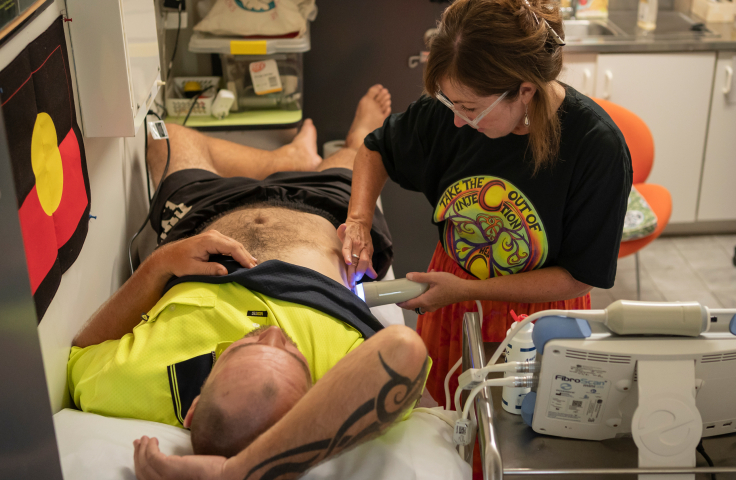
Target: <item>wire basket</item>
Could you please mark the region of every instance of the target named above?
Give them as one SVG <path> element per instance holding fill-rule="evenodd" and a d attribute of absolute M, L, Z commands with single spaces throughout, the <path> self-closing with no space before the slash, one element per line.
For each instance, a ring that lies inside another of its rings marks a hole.
<path fill-rule="evenodd" d="M 211 115 L 212 109 L 212 104 L 217 93 L 217 88 L 220 81 L 220 77 L 214 76 L 204 76 L 200 77 L 175 77 L 172 92 L 170 92 L 174 96 L 166 99 L 166 108 L 169 116 L 185 116 L 189 111 L 192 105 L 193 98 L 184 98 L 184 83 L 191 81 L 195 81 L 200 83 L 203 89 L 213 86 L 215 86 L 206 92 L 207 96 L 197 99 L 196 104 L 192 110 L 191 116 L 202 116 Z"/>

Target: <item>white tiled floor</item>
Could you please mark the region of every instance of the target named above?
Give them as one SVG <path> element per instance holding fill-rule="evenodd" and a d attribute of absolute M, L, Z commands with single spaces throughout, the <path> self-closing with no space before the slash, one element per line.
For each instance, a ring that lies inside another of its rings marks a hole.
<path fill-rule="evenodd" d="M 736 245 L 736 235 L 695 236 L 659 238 L 640 251 L 641 299 L 656 301 L 684 301 L 695 300 L 710 308 L 736 308 L 736 268 L 732 262 Z M 634 254 L 619 260 L 615 284 L 610 290 L 595 289 L 591 292 L 592 309 L 604 308 L 613 301 L 621 299 L 636 300 L 636 279 Z"/>

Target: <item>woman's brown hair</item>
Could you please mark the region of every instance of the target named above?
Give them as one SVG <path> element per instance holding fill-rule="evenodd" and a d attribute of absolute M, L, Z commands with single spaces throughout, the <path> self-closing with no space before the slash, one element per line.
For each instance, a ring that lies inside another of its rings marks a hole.
<path fill-rule="evenodd" d="M 530 121 L 529 146 L 532 152 L 535 173 L 541 168 L 552 164 L 557 158 L 560 140 L 560 124 L 548 86 L 560 73 L 562 66 L 562 48 L 556 44 L 552 34 L 545 25 L 544 20 L 562 37 L 562 22 L 556 2 L 545 3 L 545 0 L 494 0 L 457 0 L 444 11 L 436 34 L 431 39 L 429 56 L 424 75 L 424 86 L 427 94 L 435 97 L 440 80 L 447 79 L 470 90 L 479 96 L 491 96 L 510 91 L 505 101 L 512 100 L 518 96 L 522 82 L 531 82 L 537 87 L 529 106 L 528 113 Z"/>

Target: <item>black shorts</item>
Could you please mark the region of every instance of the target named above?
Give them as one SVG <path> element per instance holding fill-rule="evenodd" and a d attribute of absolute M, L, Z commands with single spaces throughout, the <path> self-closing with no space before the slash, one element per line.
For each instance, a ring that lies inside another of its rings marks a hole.
<path fill-rule="evenodd" d="M 191 169 L 174 172 L 163 181 L 159 194 L 151 208 L 151 225 L 156 233 L 159 245 L 197 234 L 213 219 L 235 208 L 255 204 L 266 204 L 311 213 L 324 217 L 337 228 L 346 220 L 351 190 L 352 171 L 348 169 L 334 168 L 319 172 L 281 172 L 273 174 L 263 180 L 257 180 L 244 177 L 224 178 L 206 170 Z M 391 265 L 393 255 L 391 235 L 382 212 L 375 207 L 371 235 L 374 249 L 373 266 L 381 279 Z"/>

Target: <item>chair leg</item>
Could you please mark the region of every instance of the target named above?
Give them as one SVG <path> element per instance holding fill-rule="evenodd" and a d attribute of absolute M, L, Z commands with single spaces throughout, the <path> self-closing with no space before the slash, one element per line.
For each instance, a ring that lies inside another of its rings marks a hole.
<path fill-rule="evenodd" d="M 639 253 L 638 250 L 635 254 L 636 274 L 637 299 L 637 300 L 641 300 L 640 279 L 640 270 Z"/>

